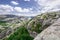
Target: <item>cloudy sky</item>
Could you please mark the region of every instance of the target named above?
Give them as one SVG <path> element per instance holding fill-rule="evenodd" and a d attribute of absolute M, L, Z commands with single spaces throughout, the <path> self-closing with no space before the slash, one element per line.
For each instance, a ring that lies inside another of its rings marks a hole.
<path fill-rule="evenodd" d="M 54 11 L 60 10 L 60 0 L 0 0 L 0 14 L 13 14 L 21 16 L 34 16 L 40 14 L 41 12 Z"/>

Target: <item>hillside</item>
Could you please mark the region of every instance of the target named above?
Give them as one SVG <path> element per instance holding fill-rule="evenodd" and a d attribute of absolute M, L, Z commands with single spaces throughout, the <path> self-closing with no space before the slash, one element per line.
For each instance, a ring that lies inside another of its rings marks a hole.
<path fill-rule="evenodd" d="M 34 40 L 60 40 L 60 17 L 56 22 L 47 28 L 39 34 L 38 35 Z"/>
<path fill-rule="evenodd" d="M 16 39 L 17 40 L 19 39 L 19 40 L 24 40 L 25 37 L 25 40 L 29 40 L 31 38 L 31 40 L 33 40 L 33 38 L 35 38 L 38 34 L 45 30 L 47 28 L 51 25 L 56 22 L 55 21 L 57 21 L 57 19 L 59 19 L 60 18 L 60 11 L 57 11 L 57 12 L 46 12 L 46 13 L 43 13 L 34 17 L 23 17 L 23 16 L 20 16 L 20 17 L 19 16 L 16 16 L 14 15 L 14 16 L 11 15 L 11 18 L 10 15 L 3 15 L 3 16 L 0 16 L 1 17 L 1 20 L 0 20 L 0 39 L 2 39 L 2 40 L 9 40 L 10 39 L 10 40 L 15 40 Z M 29 35 L 26 36 L 25 32 L 26 33 L 27 30 L 27 32 Z M 23 27 L 23 30 L 20 28 Z M 19 31 L 17 31 L 18 29 Z M 24 29 L 25 31 L 23 31 Z M 20 32 L 22 32 L 22 34 Z M 21 34 L 21 36 L 19 36 Z M 21 39 L 19 37 L 21 37 Z M 22 36 L 22 35 L 24 35 Z M 13 36 L 15 36 L 13 37 Z M 28 39 L 27 38 L 28 37 Z M 4 17 L 3 16 L 4 16 Z M 7 16 L 7 17 L 6 17 Z M 8 16 L 9 16 L 9 17 Z M 26 29 L 26 30 L 25 29 Z M 21 30 L 21 31 L 20 31 Z M 15 34 L 16 33 L 16 34 Z M 11 37 L 12 37 L 12 38 Z M 14 38 L 15 38 L 15 39 Z"/>
<path fill-rule="evenodd" d="M 29 19 L 29 17 L 25 16 L 26 17 L 22 16 L 10 15 L 0 15 L 0 39 L 1 39 L 9 35 L 14 32 L 17 28 L 25 24 L 25 21 L 26 23 Z"/>
<path fill-rule="evenodd" d="M 30 32 L 31 36 L 36 37 L 37 35 L 38 34 L 45 29 L 51 25 L 58 19 L 60 18 L 60 12 L 59 11 L 57 12 L 50 12 L 42 13 L 42 14 L 35 17 L 29 22 L 27 28 Z"/>

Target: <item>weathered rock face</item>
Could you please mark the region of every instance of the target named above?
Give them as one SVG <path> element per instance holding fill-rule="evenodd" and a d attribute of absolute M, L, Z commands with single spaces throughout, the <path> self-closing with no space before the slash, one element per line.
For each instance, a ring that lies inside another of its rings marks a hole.
<path fill-rule="evenodd" d="M 60 17 L 56 22 L 46 29 L 39 34 L 34 40 L 60 40 Z"/>
<path fill-rule="evenodd" d="M 7 28 L 7 29 L 1 32 L 0 35 L 0 39 L 4 38 L 5 37 L 11 33 L 12 33 L 12 29 L 11 28 Z"/>

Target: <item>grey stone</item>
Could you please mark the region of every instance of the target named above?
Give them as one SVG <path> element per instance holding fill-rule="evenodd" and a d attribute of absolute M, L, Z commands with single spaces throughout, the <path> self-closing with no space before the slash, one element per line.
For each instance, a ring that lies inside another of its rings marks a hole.
<path fill-rule="evenodd" d="M 34 40 L 60 40 L 60 17 L 56 22 L 47 28 L 39 34 L 38 33 L 37 38 L 36 36 Z"/>

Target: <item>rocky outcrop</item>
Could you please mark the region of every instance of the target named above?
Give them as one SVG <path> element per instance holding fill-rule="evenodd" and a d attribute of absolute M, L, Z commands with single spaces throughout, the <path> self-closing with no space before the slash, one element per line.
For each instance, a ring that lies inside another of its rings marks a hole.
<path fill-rule="evenodd" d="M 39 34 L 38 35 L 34 40 L 60 40 L 60 17 L 56 22 L 47 28 Z"/>
<path fill-rule="evenodd" d="M 4 38 L 5 37 L 11 33 L 12 33 L 12 29 L 10 27 L 0 33 L 0 39 Z"/>
<path fill-rule="evenodd" d="M 37 35 L 38 34 L 45 29 L 51 25 L 59 18 L 60 18 L 59 16 L 60 16 L 58 13 L 51 12 L 53 13 L 46 13 L 39 15 L 35 17 L 28 23 L 27 28 L 29 31 L 29 32 L 32 36 L 32 37 L 36 37 Z M 30 33 L 30 31 L 31 31 L 31 32 Z M 35 35 L 33 35 L 33 34 L 34 34 Z"/>

